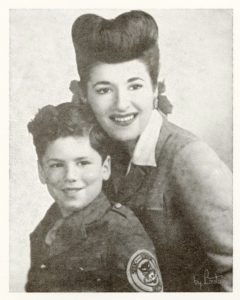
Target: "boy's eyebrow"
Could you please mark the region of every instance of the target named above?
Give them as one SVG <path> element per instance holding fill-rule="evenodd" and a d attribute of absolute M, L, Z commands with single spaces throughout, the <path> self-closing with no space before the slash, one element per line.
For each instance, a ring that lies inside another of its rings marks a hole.
<path fill-rule="evenodd" d="M 64 160 L 57 158 L 51 158 L 46 161 L 48 162 L 52 162 L 56 161 L 59 162 L 63 162 Z M 83 157 L 78 157 L 74 159 L 74 161 L 85 160 L 85 159 L 89 159 L 89 157 L 85 156 L 81 156 Z"/>
<path fill-rule="evenodd" d="M 76 161 L 81 160 L 85 160 L 90 158 L 86 156 L 82 156 L 84 157 L 78 157 L 74 160 Z"/>
<path fill-rule="evenodd" d="M 62 163 L 63 160 L 56 158 L 51 158 L 46 161 L 48 162 L 57 161 L 61 161 Z"/>

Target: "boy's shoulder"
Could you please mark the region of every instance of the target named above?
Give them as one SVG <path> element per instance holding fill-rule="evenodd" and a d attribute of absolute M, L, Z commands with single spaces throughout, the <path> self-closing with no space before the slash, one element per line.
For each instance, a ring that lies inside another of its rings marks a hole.
<path fill-rule="evenodd" d="M 113 203 L 106 216 L 108 224 L 108 241 L 112 259 L 111 264 L 126 274 L 129 282 L 134 288 L 134 290 L 141 291 L 162 291 L 162 281 L 156 257 L 155 250 L 152 240 L 149 237 L 140 221 L 131 209 L 119 203 Z M 154 281 L 149 285 L 151 275 L 154 277 Z"/>
<path fill-rule="evenodd" d="M 125 218 L 130 218 L 135 216 L 135 215 L 132 210 L 128 207 L 118 202 L 113 202 L 115 203 L 111 203 L 111 212 L 115 213 Z"/>
<path fill-rule="evenodd" d="M 123 225 L 126 225 L 130 223 L 136 223 L 136 224 L 140 223 L 140 222 L 131 209 L 124 205 L 120 203 L 116 202 L 112 203 L 111 202 L 111 206 L 106 216 L 111 224 L 112 226 L 117 225 L 120 223 Z"/>
<path fill-rule="evenodd" d="M 121 238 L 130 242 L 133 242 L 135 236 L 136 238 L 141 240 L 135 241 L 137 245 L 139 241 L 145 241 L 144 243 L 152 248 L 153 246 L 152 242 L 149 238 L 142 224 L 132 210 L 126 206 L 116 202 L 117 203 L 111 203 L 111 206 L 104 218 L 108 225 L 108 230 L 109 234 L 115 237 Z"/>

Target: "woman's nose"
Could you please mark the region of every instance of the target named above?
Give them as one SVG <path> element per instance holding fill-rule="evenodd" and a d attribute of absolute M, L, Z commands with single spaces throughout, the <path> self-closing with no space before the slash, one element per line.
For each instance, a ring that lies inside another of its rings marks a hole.
<path fill-rule="evenodd" d="M 129 104 L 129 96 L 127 92 L 122 90 L 118 90 L 117 92 L 116 99 L 116 108 L 120 111 L 126 111 L 126 110 L 129 106 L 130 102 Z"/>

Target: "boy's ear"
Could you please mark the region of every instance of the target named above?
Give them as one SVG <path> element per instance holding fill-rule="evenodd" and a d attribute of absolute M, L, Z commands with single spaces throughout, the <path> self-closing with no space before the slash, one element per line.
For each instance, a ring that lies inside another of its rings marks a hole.
<path fill-rule="evenodd" d="M 111 157 L 108 155 L 102 165 L 103 179 L 103 180 L 107 181 L 110 177 L 111 173 Z"/>
<path fill-rule="evenodd" d="M 40 161 L 38 159 L 38 172 L 39 178 L 42 184 L 46 184 L 46 178 L 45 173 L 43 169 L 43 167 Z"/>

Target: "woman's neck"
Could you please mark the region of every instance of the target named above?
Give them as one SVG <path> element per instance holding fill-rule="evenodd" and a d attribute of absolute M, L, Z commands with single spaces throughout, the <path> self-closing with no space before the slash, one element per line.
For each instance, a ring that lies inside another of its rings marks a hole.
<path fill-rule="evenodd" d="M 138 139 L 134 140 L 131 140 L 124 143 L 126 149 L 130 157 L 132 158 L 133 156 L 134 151 L 136 144 L 138 140 Z"/>

